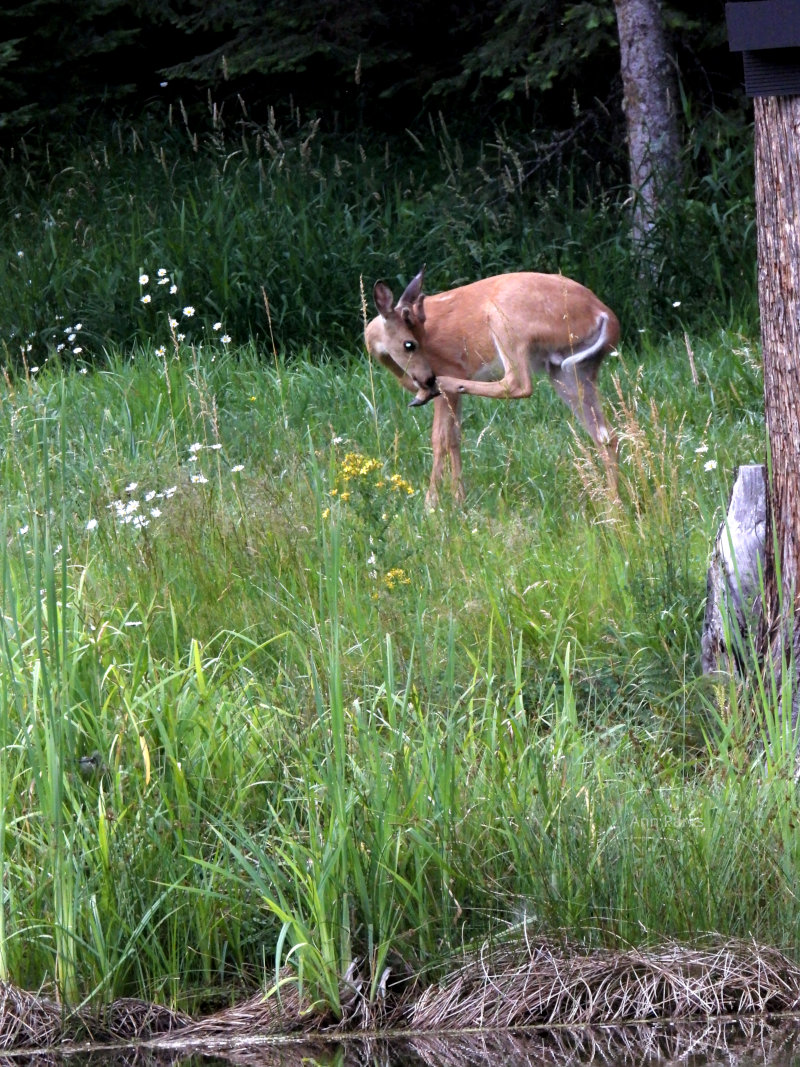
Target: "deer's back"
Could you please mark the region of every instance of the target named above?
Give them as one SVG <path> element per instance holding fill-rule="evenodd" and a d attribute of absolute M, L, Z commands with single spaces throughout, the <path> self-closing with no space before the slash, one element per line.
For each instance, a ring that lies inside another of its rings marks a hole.
<path fill-rule="evenodd" d="M 618 334 L 617 317 L 590 290 L 566 276 L 531 272 L 519 272 L 494 276 L 425 298 L 426 324 L 426 348 L 430 356 L 452 362 L 478 359 L 482 362 L 496 358 L 495 340 L 504 348 L 522 346 L 534 357 L 538 351 L 569 350 L 577 341 L 596 335 L 601 314 L 608 317 L 614 344 Z"/>

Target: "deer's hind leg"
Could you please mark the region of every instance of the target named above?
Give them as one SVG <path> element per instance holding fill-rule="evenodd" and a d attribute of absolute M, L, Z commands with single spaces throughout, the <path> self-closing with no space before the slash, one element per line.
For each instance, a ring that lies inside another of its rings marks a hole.
<path fill-rule="evenodd" d="M 609 447 L 616 451 L 616 442 L 606 423 L 602 405 L 596 384 L 601 359 L 593 359 L 574 364 L 565 362 L 560 367 L 551 363 L 548 368 L 551 382 L 556 392 L 562 400 L 573 412 L 597 445 Z"/>

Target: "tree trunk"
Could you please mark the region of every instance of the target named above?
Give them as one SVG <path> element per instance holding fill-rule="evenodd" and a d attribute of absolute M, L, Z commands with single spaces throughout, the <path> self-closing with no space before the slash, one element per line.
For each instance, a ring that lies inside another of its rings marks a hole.
<path fill-rule="evenodd" d="M 634 197 L 632 226 L 633 240 L 647 260 L 649 240 L 659 206 L 674 188 L 679 177 L 680 140 L 676 108 L 677 94 L 675 71 L 668 52 L 660 0 L 615 0 L 623 89 L 623 107 L 626 118 L 632 192 Z"/>
<path fill-rule="evenodd" d="M 796 623 L 800 608 L 800 317 L 800 109 L 799 96 L 777 97 L 755 97 L 755 159 L 758 244 L 759 296 L 764 369 L 765 408 L 772 474 L 768 487 L 766 546 L 766 595 L 763 649 L 779 678 L 783 663 L 800 663 L 800 628 Z M 796 722 L 798 709 L 797 668 L 792 685 L 792 719 Z"/>

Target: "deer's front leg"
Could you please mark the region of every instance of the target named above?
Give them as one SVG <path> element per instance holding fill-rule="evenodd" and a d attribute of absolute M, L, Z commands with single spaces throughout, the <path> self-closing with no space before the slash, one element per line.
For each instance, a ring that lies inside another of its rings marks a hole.
<path fill-rule="evenodd" d="M 443 393 L 435 398 L 432 434 L 433 463 L 430 483 L 426 498 L 426 505 L 430 508 L 434 508 L 438 505 L 439 489 L 444 473 L 445 458 L 449 457 L 453 495 L 458 503 L 463 503 L 464 493 L 461 479 L 462 467 L 460 450 L 461 434 L 461 396 L 457 394 L 447 394 Z"/>

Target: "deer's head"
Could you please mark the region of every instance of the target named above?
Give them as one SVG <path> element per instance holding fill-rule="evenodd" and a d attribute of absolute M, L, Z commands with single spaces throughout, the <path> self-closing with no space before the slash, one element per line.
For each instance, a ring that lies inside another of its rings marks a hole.
<path fill-rule="evenodd" d="M 376 344 L 380 355 L 391 359 L 400 370 L 412 379 L 418 391 L 410 406 L 420 406 L 439 394 L 436 379 L 425 356 L 425 323 L 424 296 L 422 289 L 424 266 L 408 285 L 395 305 L 392 290 L 383 282 L 376 282 L 373 293 L 380 324 Z"/>

